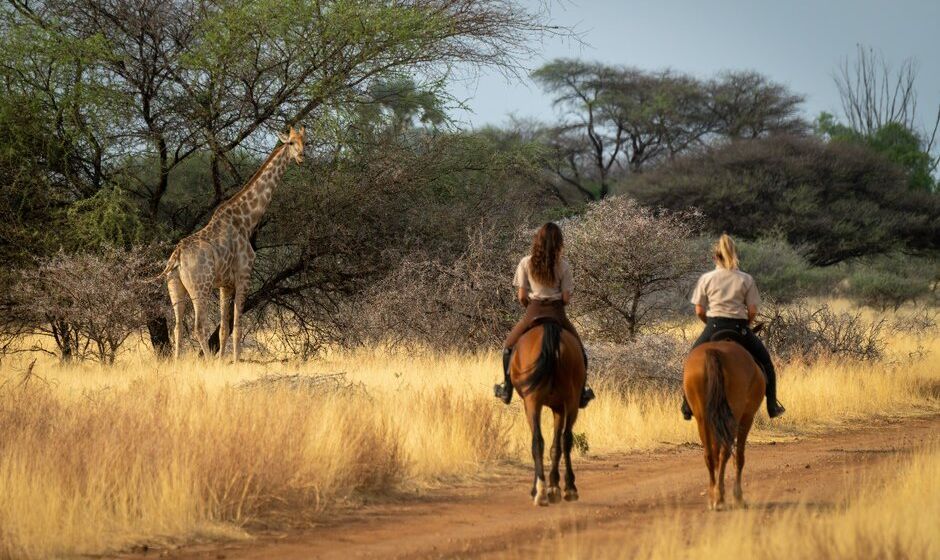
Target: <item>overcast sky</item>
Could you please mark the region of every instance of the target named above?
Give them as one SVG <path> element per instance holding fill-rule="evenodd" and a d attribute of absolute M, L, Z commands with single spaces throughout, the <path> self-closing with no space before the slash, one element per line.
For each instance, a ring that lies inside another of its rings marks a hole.
<path fill-rule="evenodd" d="M 672 68 L 706 78 L 724 69 L 750 69 L 758 71 L 806 96 L 805 110 L 811 118 L 823 110 L 839 114 L 841 108 L 831 74 L 845 56 L 854 56 L 857 44 L 873 47 L 897 66 L 907 57 L 915 57 L 919 67 L 919 117 L 925 121 L 934 117 L 940 97 L 940 0 L 749 0 L 549 0 L 550 19 L 556 24 L 574 28 L 587 44 L 552 38 L 537 46 L 541 54 L 527 64 L 532 69 L 553 58 L 574 57 L 648 69 Z M 496 72 L 455 83 L 450 92 L 465 101 L 471 112 L 458 111 L 455 115 L 464 125 L 504 124 L 510 114 L 547 120 L 554 116 L 550 101 L 531 81 L 510 80 Z M 543 4 L 538 0 L 520 0 L 535 9 Z"/>

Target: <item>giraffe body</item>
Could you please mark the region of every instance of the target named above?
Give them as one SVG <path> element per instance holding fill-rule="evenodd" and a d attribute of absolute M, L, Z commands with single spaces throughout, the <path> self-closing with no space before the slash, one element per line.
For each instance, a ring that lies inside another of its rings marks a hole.
<path fill-rule="evenodd" d="M 221 314 L 219 345 L 219 358 L 223 355 L 229 335 L 228 331 L 230 304 L 234 299 L 234 315 L 232 319 L 233 356 L 236 363 L 239 359 L 240 317 L 249 286 L 255 255 L 249 239 L 270 203 L 274 188 L 281 178 L 290 159 L 302 163 L 303 140 L 304 128 L 295 131 L 292 127 L 288 136 L 278 135 L 284 144 L 277 147 L 255 174 L 241 190 L 218 207 L 205 227 L 180 241 L 171 255 L 164 271 L 175 316 L 174 337 L 174 354 L 178 358 L 181 351 L 181 326 L 187 298 L 192 301 L 195 315 L 195 334 L 204 356 L 209 356 L 207 311 L 213 290 L 218 288 Z"/>

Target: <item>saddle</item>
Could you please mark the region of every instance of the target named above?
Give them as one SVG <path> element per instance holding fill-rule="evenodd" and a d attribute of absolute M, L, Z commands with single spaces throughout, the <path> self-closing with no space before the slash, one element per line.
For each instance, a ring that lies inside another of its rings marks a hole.
<path fill-rule="evenodd" d="M 739 344 L 743 344 L 743 334 L 737 330 L 731 329 L 722 329 L 715 332 L 709 339 L 710 342 L 731 341 Z M 764 323 L 757 323 L 751 330 L 755 334 L 760 332 L 764 328 Z"/>

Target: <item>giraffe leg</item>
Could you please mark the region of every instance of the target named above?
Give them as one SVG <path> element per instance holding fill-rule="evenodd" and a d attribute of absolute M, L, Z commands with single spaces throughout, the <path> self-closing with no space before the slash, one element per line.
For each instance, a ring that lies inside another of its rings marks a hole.
<path fill-rule="evenodd" d="M 233 359 L 235 364 L 239 361 L 241 332 L 240 331 L 240 319 L 242 312 L 242 307 L 244 303 L 245 293 L 245 288 L 237 288 L 235 295 L 232 336 L 233 352 Z"/>
<path fill-rule="evenodd" d="M 211 355 L 208 343 L 207 329 L 206 304 L 209 299 L 206 294 L 201 297 L 196 297 L 192 298 L 194 308 L 195 322 L 194 330 L 204 358 L 208 358 Z"/>
<path fill-rule="evenodd" d="M 220 290 L 220 314 L 219 343 L 218 358 L 222 358 L 229 336 L 229 325 L 232 299 L 234 291 L 232 288 L 222 287 Z"/>
<path fill-rule="evenodd" d="M 181 353 L 182 343 L 182 324 L 185 313 L 186 298 L 189 296 L 179 276 L 178 272 L 174 271 L 168 276 L 167 281 L 168 289 L 174 314 L 174 359 L 179 359 Z"/>

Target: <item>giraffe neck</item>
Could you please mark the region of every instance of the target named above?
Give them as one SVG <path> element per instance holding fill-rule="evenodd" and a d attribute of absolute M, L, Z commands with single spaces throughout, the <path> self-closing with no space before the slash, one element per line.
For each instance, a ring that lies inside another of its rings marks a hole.
<path fill-rule="evenodd" d="M 289 151 L 286 145 L 282 145 L 277 148 L 244 187 L 230 199 L 226 206 L 231 206 L 234 214 L 241 216 L 240 225 L 246 229 L 249 235 L 257 226 L 270 203 L 274 189 L 281 179 L 286 169 L 289 159 Z"/>

